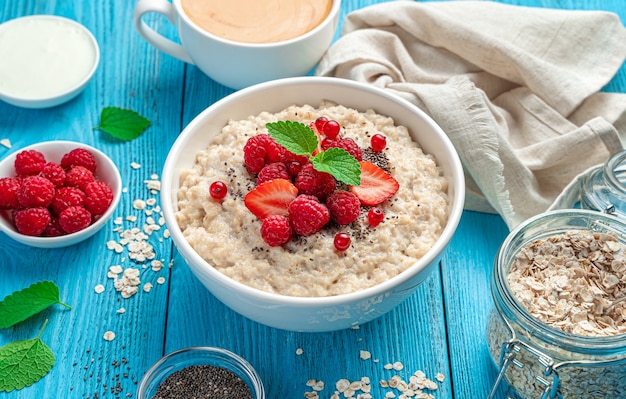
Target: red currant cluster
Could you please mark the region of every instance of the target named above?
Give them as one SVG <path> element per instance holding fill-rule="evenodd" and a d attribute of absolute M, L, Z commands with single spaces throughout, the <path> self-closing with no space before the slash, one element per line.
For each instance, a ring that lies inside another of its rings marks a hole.
<path fill-rule="evenodd" d="M 84 229 L 106 212 L 113 199 L 112 189 L 104 182 L 97 180 L 94 174 L 97 166 L 95 156 L 87 149 L 77 148 L 65 154 L 59 163 L 47 161 L 41 152 L 34 150 L 26 150 L 17 154 L 14 164 L 16 176 L 0 178 L 0 209 L 9 210 L 16 228 L 21 234 L 32 236 L 58 236 L 73 233 Z"/>
<path fill-rule="evenodd" d="M 280 246 L 291 240 L 294 235 L 308 236 L 318 232 L 332 220 L 339 225 L 348 225 L 358 219 L 362 207 L 370 207 L 367 219 L 372 228 L 378 226 L 384 219 L 384 212 L 377 206 L 395 194 L 399 186 L 393 177 L 372 163 L 363 160 L 363 152 L 352 138 L 340 137 L 341 127 L 338 122 L 321 117 L 309 125 L 318 137 L 319 147 L 317 151 L 325 151 L 330 148 L 342 148 L 360 162 L 362 184 L 358 186 L 349 186 L 347 190 L 339 187 L 334 177 L 327 173 L 316 170 L 306 156 L 298 156 L 288 151 L 267 134 L 260 134 L 249 138 L 244 147 L 244 160 L 246 168 L 251 175 L 256 176 L 256 187 L 245 196 L 244 201 L 247 208 L 262 221 L 261 236 L 269 246 Z M 216 200 L 222 200 L 227 194 L 227 185 L 217 180 L 210 185 L 210 196 Z M 338 251 L 346 251 L 351 244 L 351 237 L 342 231 L 335 236 L 334 245 Z M 371 140 L 372 151 L 381 152 L 386 148 L 386 138 L 376 133 Z"/>

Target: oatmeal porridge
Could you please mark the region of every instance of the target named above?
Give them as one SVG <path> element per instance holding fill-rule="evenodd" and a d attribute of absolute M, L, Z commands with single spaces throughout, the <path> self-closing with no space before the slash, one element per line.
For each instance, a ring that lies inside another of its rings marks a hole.
<path fill-rule="evenodd" d="M 238 121 L 230 121 L 216 137 L 208 148 L 199 152 L 194 167 L 181 173 L 176 218 L 186 240 L 204 259 L 222 273 L 246 285 L 268 292 L 291 296 L 321 297 L 349 293 L 376 285 L 401 273 L 427 253 L 441 234 L 448 217 L 448 183 L 433 157 L 423 152 L 404 127 L 395 125 L 391 118 L 377 114 L 371 110 L 361 112 L 325 101 L 318 109 L 310 105 L 292 106 L 275 114 L 266 112 Z M 377 206 L 384 211 L 384 221 L 374 228 L 369 225 L 367 217 L 369 207 L 364 206 L 356 220 L 345 226 L 331 223 L 322 230 L 312 235 L 298 236 L 281 246 L 269 247 L 260 235 L 261 222 L 244 204 L 244 198 L 255 186 L 255 177 L 245 168 L 243 148 L 250 137 L 267 132 L 266 123 L 280 121 L 298 121 L 309 125 L 321 115 L 340 124 L 342 137 L 352 138 L 363 151 L 363 160 L 376 164 L 393 176 L 400 187 L 394 196 Z M 225 182 L 229 193 L 220 202 L 211 198 L 209 186 L 216 181 Z M 348 233 L 352 243 L 346 251 L 338 251 L 332 243 L 338 232 Z M 370 138 L 377 133 L 386 137 L 386 148 L 381 152 L 371 151 Z"/>

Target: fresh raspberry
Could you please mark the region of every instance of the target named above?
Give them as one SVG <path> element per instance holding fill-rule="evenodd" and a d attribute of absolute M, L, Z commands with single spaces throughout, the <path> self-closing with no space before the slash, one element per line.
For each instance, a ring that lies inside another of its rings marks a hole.
<path fill-rule="evenodd" d="M 261 228 L 261 235 L 263 239 L 269 246 L 274 247 L 282 245 L 286 243 L 291 239 L 293 232 L 288 218 L 282 215 L 270 215 L 263 220 Z"/>
<path fill-rule="evenodd" d="M 272 137 L 267 134 L 259 134 L 248 139 L 244 147 L 244 162 L 249 173 L 254 174 L 259 173 L 264 166 L 268 163 L 279 162 L 284 158 L 285 149 L 275 141 Z"/>
<path fill-rule="evenodd" d="M 62 166 L 54 162 L 47 162 L 44 166 L 41 172 L 41 176 L 46 178 L 52 182 L 56 187 L 61 187 L 65 184 L 66 173 Z"/>
<path fill-rule="evenodd" d="M 88 210 L 82 207 L 78 206 L 73 206 L 67 208 L 60 213 L 58 220 L 61 227 L 66 233 L 73 233 L 81 230 L 87 227 L 91 224 L 92 217 Z"/>
<path fill-rule="evenodd" d="M 58 218 L 52 217 L 51 221 L 46 228 L 42 234 L 42 236 L 47 237 L 54 237 L 61 236 L 67 234 L 61 227 Z"/>
<path fill-rule="evenodd" d="M 321 230 L 330 220 L 330 214 L 328 208 L 323 204 L 313 195 L 300 195 L 290 203 L 288 208 L 288 212 L 292 225 L 293 230 L 298 234 L 304 236 L 309 236 Z"/>
<path fill-rule="evenodd" d="M 43 207 L 34 207 L 20 210 L 15 213 L 14 222 L 17 230 L 22 234 L 32 236 L 40 236 L 45 230 L 51 220 L 51 215 L 47 208 Z"/>
<path fill-rule="evenodd" d="M 287 165 L 292 162 L 297 162 L 301 165 L 303 166 L 309 163 L 309 157 L 304 155 L 297 155 L 292 152 L 285 150 L 282 157 L 281 161 Z"/>
<path fill-rule="evenodd" d="M 262 170 L 258 173 L 257 180 L 257 185 L 261 184 L 266 181 L 280 178 L 291 181 L 291 177 L 289 173 L 285 164 L 281 162 L 275 162 L 264 166 Z"/>
<path fill-rule="evenodd" d="M 81 148 L 76 148 L 67 153 L 62 157 L 61 161 L 61 165 L 65 170 L 69 170 L 76 166 L 82 166 L 86 168 L 93 173 L 95 173 L 97 165 L 96 159 L 93 153 L 87 149 Z"/>
<path fill-rule="evenodd" d="M 0 209 L 14 209 L 19 207 L 18 192 L 20 188 L 20 180 L 17 178 L 5 177 L 0 179 Z"/>
<path fill-rule="evenodd" d="M 54 185 L 52 182 L 45 178 L 40 176 L 28 176 L 23 179 L 17 194 L 18 201 L 21 206 L 26 208 L 37 207 L 48 207 L 53 199 L 55 190 Z"/>
<path fill-rule="evenodd" d="M 350 138 L 342 138 L 337 140 L 324 140 L 322 143 L 322 149 L 325 151 L 330 148 L 335 147 L 343 149 L 349 153 L 355 158 L 359 161 L 362 161 L 362 150 L 355 141 Z"/>
<path fill-rule="evenodd" d="M 85 206 L 90 213 L 95 217 L 104 214 L 113 201 L 113 194 L 112 190 L 105 182 L 99 181 L 88 183 L 85 189 L 86 198 L 85 201 Z"/>
<path fill-rule="evenodd" d="M 351 223 L 357 219 L 360 213 L 360 201 L 355 195 L 348 191 L 342 190 L 337 190 L 328 197 L 326 204 L 330 212 L 331 218 L 333 220 L 340 225 L 346 225 Z"/>
<path fill-rule="evenodd" d="M 84 191 L 86 186 L 92 182 L 96 180 L 92 172 L 86 168 L 82 166 L 76 166 L 67 171 L 65 180 L 66 186 L 77 187 Z"/>
<path fill-rule="evenodd" d="M 327 173 L 318 171 L 314 169 L 312 164 L 308 164 L 303 167 L 299 174 L 296 176 L 295 185 L 298 189 L 300 194 L 314 195 L 321 201 L 325 201 L 330 194 L 336 190 L 336 182 L 333 176 Z"/>
<path fill-rule="evenodd" d="M 17 154 L 14 163 L 15 172 L 20 176 L 32 175 L 37 174 L 41 172 L 46 162 L 45 156 L 41 152 L 34 150 L 25 150 Z"/>
<path fill-rule="evenodd" d="M 287 161 L 287 170 L 290 176 L 293 177 L 297 176 L 297 174 L 301 171 L 303 166 L 299 161 L 293 160 L 291 161 Z"/>
<path fill-rule="evenodd" d="M 83 206 L 85 202 L 86 198 L 85 193 L 81 190 L 75 187 L 63 187 L 57 189 L 51 203 L 51 207 L 53 214 L 58 216 L 62 211 L 69 207 L 74 206 Z"/>

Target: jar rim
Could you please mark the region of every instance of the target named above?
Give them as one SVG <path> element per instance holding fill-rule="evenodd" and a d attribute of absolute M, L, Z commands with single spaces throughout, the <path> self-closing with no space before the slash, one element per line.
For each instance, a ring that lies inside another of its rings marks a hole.
<path fill-rule="evenodd" d="M 551 326 L 534 317 L 516 298 L 510 287 L 507 278 L 509 265 L 506 257 L 514 256 L 527 244 L 537 239 L 547 237 L 570 230 L 585 229 L 607 229 L 618 234 L 622 243 L 626 245 L 626 224 L 617 217 L 596 211 L 579 209 L 564 209 L 551 211 L 531 217 L 514 228 L 505 239 L 498 250 L 495 260 L 491 282 L 491 292 L 498 311 L 502 316 L 506 316 L 508 320 L 515 319 L 515 323 L 526 332 L 548 344 L 572 352 L 599 355 L 609 355 L 626 354 L 626 334 L 620 334 L 608 336 L 586 336 L 571 334 Z M 579 226 L 566 226 L 561 224 L 566 220 L 574 220 Z M 522 239 L 529 230 L 538 232 Z"/>
<path fill-rule="evenodd" d="M 626 149 L 615 154 L 608 158 L 603 167 L 603 173 L 606 177 L 609 184 L 613 189 L 622 194 L 626 197 L 626 187 L 623 182 L 619 180 L 615 173 L 619 166 L 626 161 Z"/>

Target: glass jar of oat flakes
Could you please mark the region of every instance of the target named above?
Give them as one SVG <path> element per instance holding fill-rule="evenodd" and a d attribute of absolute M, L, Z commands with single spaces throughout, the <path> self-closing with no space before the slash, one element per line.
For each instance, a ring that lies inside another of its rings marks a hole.
<path fill-rule="evenodd" d="M 493 399 L 500 383 L 505 383 L 508 397 L 515 399 L 605 399 L 626 398 L 626 302 L 619 299 L 626 295 L 626 223 L 613 215 L 590 210 L 559 210 L 545 213 L 528 220 L 512 231 L 503 243 L 495 259 L 491 288 L 495 306 L 488 320 L 488 348 L 500 373 L 488 398 Z"/>

